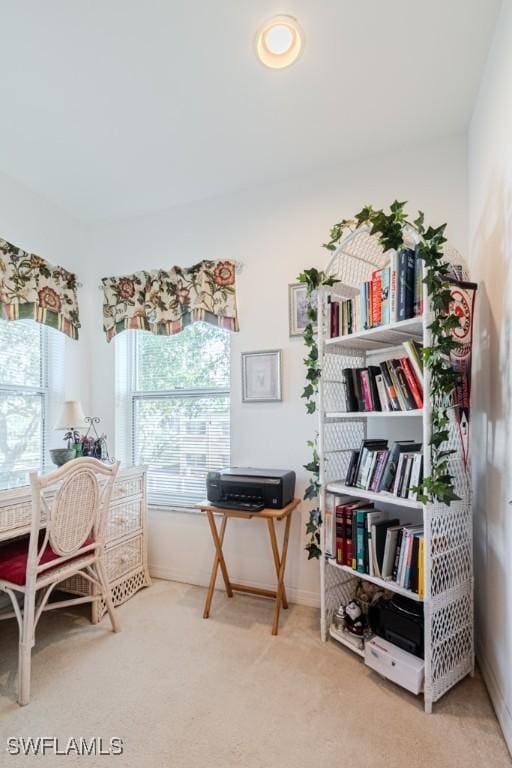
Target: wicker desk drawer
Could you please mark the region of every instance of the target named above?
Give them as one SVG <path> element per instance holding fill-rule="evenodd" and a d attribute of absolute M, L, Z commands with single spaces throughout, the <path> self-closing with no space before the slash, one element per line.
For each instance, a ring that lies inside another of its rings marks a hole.
<path fill-rule="evenodd" d="M 143 488 L 143 479 L 140 475 L 136 477 L 122 478 L 115 481 L 112 491 L 111 500 L 114 500 L 138 494 L 142 494 Z"/>
<path fill-rule="evenodd" d="M 143 553 L 142 549 L 143 541 L 142 535 L 141 535 L 119 545 L 106 550 L 105 555 L 105 565 L 109 582 L 113 582 L 127 573 L 141 565 L 143 561 Z"/>
<path fill-rule="evenodd" d="M 141 496 L 110 507 L 108 514 L 106 533 L 106 543 L 110 542 L 142 528 L 143 524 L 143 513 L 142 498 Z"/>
<path fill-rule="evenodd" d="M 0 508 L 0 529 L 2 532 L 18 528 L 22 528 L 30 525 L 32 518 L 32 506 L 30 501 L 19 504 L 6 506 Z"/>

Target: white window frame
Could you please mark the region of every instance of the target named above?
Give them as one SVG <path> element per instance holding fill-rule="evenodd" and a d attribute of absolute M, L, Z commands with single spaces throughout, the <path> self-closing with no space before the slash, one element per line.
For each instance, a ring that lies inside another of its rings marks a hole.
<path fill-rule="evenodd" d="M 137 330 L 129 330 L 123 332 L 115 341 L 115 379 L 116 393 L 115 435 L 116 455 L 125 464 L 134 465 L 136 461 L 134 432 L 135 426 L 135 411 L 137 402 L 150 399 L 185 399 L 189 397 L 231 397 L 231 387 L 220 389 L 204 388 L 190 389 L 180 388 L 169 390 L 146 391 L 137 389 L 137 341 L 138 335 L 148 332 Z M 149 506 L 153 509 L 174 512 L 197 512 L 193 503 L 187 504 L 168 503 L 153 501 L 149 498 Z M 231 455 L 231 433 L 229 439 L 229 450 Z M 229 410 L 230 425 L 231 427 L 231 408 Z"/>
<path fill-rule="evenodd" d="M 39 470 L 44 471 L 52 467 L 49 455 L 49 445 L 56 440 L 52 433 L 52 424 L 51 419 L 55 417 L 57 409 L 63 398 L 64 366 L 64 346 L 65 340 L 62 333 L 35 322 L 39 333 L 40 355 L 40 385 L 32 386 L 0 383 L 0 393 L 4 394 L 27 395 L 37 395 L 41 397 L 41 441 L 39 449 Z M 28 322 L 32 321 L 9 321 L 2 319 L 1 322 Z M 18 487 L 17 483 L 13 482 L 12 487 Z"/>

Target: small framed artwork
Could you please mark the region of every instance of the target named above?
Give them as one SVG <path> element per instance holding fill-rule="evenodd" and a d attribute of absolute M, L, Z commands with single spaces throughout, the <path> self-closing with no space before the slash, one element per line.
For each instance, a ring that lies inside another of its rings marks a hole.
<path fill-rule="evenodd" d="M 281 350 L 264 350 L 266 351 L 242 352 L 242 402 L 269 402 L 282 400 L 281 381 Z"/>
<path fill-rule="evenodd" d="M 302 336 L 308 321 L 307 314 L 307 288 L 305 284 L 298 283 L 288 285 L 289 295 L 289 333 L 290 337 Z M 317 294 L 315 290 L 312 295 L 314 305 L 317 306 Z M 316 331 L 317 327 L 315 323 L 314 330 Z"/>

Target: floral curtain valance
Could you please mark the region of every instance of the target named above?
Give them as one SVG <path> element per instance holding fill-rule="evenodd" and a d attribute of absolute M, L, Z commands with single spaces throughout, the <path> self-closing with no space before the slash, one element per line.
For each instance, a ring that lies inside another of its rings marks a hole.
<path fill-rule="evenodd" d="M 80 326 L 77 296 L 77 282 L 76 275 L 59 266 L 55 266 L 38 256 L 27 252 L 0 238 L 0 303 L 3 316 L 8 320 L 30 319 L 58 330 L 74 339 L 78 339 L 78 330 Z"/>
<path fill-rule="evenodd" d="M 234 331 L 238 331 L 235 278 L 235 264 L 230 261 L 205 261 L 188 268 L 174 266 L 169 270 L 140 271 L 128 276 L 103 278 L 104 302 L 103 306 L 104 328 L 108 341 L 125 329 L 145 329 L 159 335 L 170 335 L 178 333 L 186 326 L 197 321 L 204 321 Z"/>

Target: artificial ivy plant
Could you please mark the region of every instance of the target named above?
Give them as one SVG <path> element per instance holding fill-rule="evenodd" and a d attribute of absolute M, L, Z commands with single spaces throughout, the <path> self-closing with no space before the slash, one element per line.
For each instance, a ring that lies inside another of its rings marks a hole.
<path fill-rule="evenodd" d="M 451 310 L 451 293 L 448 278 L 449 267 L 443 257 L 446 224 L 436 227 L 425 227 L 424 214 L 420 211 L 415 221 L 408 221 L 405 210 L 406 202 L 394 201 L 387 212 L 367 205 L 350 220 L 344 219 L 331 228 L 329 241 L 322 246 L 331 251 L 335 251 L 346 231 L 367 225 L 371 234 L 377 237 L 384 252 L 392 249 L 399 250 L 406 247 L 406 232 L 412 228 L 417 234 L 416 254 L 425 262 L 424 279 L 431 302 L 433 319 L 429 326 L 432 339 L 431 345 L 423 349 L 424 364 L 430 370 L 431 384 L 431 438 L 430 442 L 431 472 L 416 490 L 418 500 L 424 503 L 437 501 L 448 505 L 459 498 L 454 492 L 453 478 L 449 470 L 449 458 L 455 452 L 445 447 L 449 437 L 449 410 L 451 403 L 451 396 L 458 382 L 458 374 L 451 366 L 450 353 L 460 345 L 451 332 L 459 325 L 459 319 Z M 317 320 L 316 292 L 320 287 L 334 285 L 336 278 L 313 268 L 304 271 L 296 278 L 307 287 L 307 323 L 304 334 L 304 340 L 308 353 L 305 359 L 306 383 L 302 396 L 306 402 L 306 410 L 311 415 L 316 409 L 316 397 L 321 375 L 314 327 Z M 321 513 L 318 502 L 310 512 L 306 528 L 308 559 L 319 558 L 321 554 L 320 541 Z M 312 475 L 304 495 L 305 501 L 318 499 L 320 490 L 318 449 L 316 439 L 307 442 L 312 451 L 312 459 L 305 467 Z"/>

